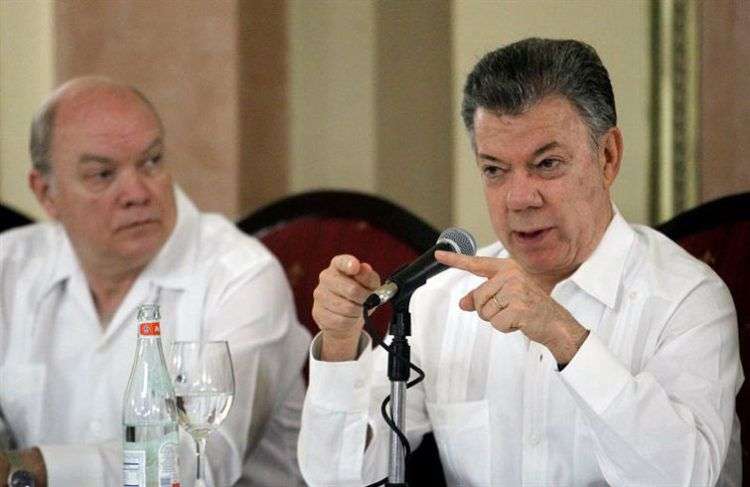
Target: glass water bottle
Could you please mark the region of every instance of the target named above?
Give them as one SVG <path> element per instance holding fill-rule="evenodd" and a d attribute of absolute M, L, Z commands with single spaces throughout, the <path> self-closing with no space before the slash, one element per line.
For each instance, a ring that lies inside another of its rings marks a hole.
<path fill-rule="evenodd" d="M 160 334 L 160 315 L 158 305 L 149 304 L 139 306 L 137 317 L 138 327 L 138 340 L 134 362 L 124 396 L 123 411 L 123 487 L 179 487 L 179 438 L 174 391 L 164 357 Z"/>

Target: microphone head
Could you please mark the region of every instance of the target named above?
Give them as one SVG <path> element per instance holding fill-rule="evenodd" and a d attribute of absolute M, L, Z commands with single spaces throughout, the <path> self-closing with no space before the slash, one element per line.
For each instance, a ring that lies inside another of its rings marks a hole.
<path fill-rule="evenodd" d="M 472 235 L 468 232 L 462 229 L 453 227 L 445 230 L 441 233 L 436 243 L 446 243 L 453 247 L 454 251 L 459 254 L 473 256 L 476 252 L 476 243 Z"/>

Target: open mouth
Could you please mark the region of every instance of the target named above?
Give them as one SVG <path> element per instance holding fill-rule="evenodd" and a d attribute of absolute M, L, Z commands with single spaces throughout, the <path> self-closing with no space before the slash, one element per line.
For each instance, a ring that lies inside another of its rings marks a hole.
<path fill-rule="evenodd" d="M 552 229 L 546 228 L 537 230 L 524 232 L 522 231 L 517 231 L 513 232 L 516 237 L 521 241 L 531 243 L 539 241 L 543 239 L 546 234 Z"/>

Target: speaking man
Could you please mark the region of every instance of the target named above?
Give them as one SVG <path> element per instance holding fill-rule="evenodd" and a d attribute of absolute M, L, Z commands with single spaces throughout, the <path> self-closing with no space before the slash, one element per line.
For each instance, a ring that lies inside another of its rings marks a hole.
<path fill-rule="evenodd" d="M 620 168 L 623 147 L 609 75 L 592 47 L 577 41 L 526 39 L 488 53 L 473 69 L 465 84 L 462 115 L 473 147 L 497 243 L 481 250 L 477 257 L 437 252 L 436 259 L 454 268 L 432 278 L 411 297 L 413 361 L 424 369 L 427 380 L 407 392 L 406 433 L 414 449 L 425 432 L 434 432 L 449 485 L 475 486 L 714 485 L 720 477 L 728 451 L 738 452 L 739 432 L 733 401 L 743 379 L 739 361 L 735 311 L 728 289 L 710 269 L 653 229 L 626 223 L 611 201 L 610 190 Z M 304 477 L 312 485 L 364 485 L 387 475 L 389 430 L 380 416 L 380 403 L 389 391 L 383 350 L 371 350 L 369 337 L 362 331 L 362 303 L 381 282 L 373 267 L 351 255 L 339 255 L 320 276 L 313 313 L 321 331 L 312 343 L 309 387 L 298 450 Z M 727 460 L 725 478 L 738 482 L 739 456 Z"/>

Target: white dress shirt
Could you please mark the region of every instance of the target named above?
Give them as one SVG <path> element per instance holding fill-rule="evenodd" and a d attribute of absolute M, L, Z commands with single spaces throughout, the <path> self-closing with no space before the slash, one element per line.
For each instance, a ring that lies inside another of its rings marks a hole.
<path fill-rule="evenodd" d="M 734 412 L 735 398 L 743 379 L 739 361 L 736 316 L 730 294 L 716 274 L 659 233 L 645 227 L 628 225 L 617 213 L 594 253 L 573 275 L 556 285 L 551 297 L 571 312 L 577 321 L 592 332 L 562 373 L 548 349 L 517 332 L 503 335 L 473 313 L 460 310 L 458 300 L 485 280 L 460 270 L 450 269 L 428 281 L 412 298 L 412 360 L 426 371 L 426 381 L 407 391 L 406 432 L 413 449 L 426 431 L 434 433 L 449 486 L 713 486 L 719 478 L 732 438 L 732 459 L 727 462 L 726 480 L 739 483 L 739 431 Z M 370 350 L 369 337 L 363 336 L 357 361 L 335 363 L 319 361 L 319 336 L 312 342 L 310 384 L 304 407 L 298 454 L 304 478 L 313 486 L 361 486 L 387 475 L 389 429 L 380 416 L 380 403 L 389 391 L 384 350 Z M 479 251 L 484 256 L 509 257 L 499 243 Z M 366 450 L 364 446 L 368 424 L 374 434 Z"/>
<path fill-rule="evenodd" d="M 137 343 L 136 310 L 140 303 L 158 303 L 161 309 L 163 346 L 167 357 L 173 340 L 228 340 L 232 356 L 236 383 L 235 401 L 223 425 L 209 437 L 207 481 L 212 486 L 293 486 L 302 484 L 296 460 L 296 444 L 304 390 L 302 370 L 311 337 L 297 322 L 291 292 L 280 265 L 264 246 L 219 215 L 201 214 L 178 188 L 176 192 L 178 218 L 175 229 L 161 251 L 137 279 L 107 326 L 101 326 L 88 286 L 66 234 L 59 224 L 47 221 L 0 234 L 0 411 L 19 448 L 38 446 L 44 456 L 50 487 L 97 487 L 122 485 L 122 402 Z M 195 476 L 194 444 L 183 430 L 181 434 L 180 469 L 183 487 L 192 487 Z"/>

